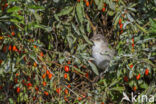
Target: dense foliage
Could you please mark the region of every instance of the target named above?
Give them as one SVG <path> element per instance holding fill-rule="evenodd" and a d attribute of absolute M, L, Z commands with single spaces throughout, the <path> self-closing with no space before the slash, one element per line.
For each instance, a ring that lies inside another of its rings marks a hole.
<path fill-rule="evenodd" d="M 0 11 L 0 103 L 8 103 L 12 104 L 17 103 L 54 103 L 58 104 L 65 103 L 71 104 L 72 103 L 80 103 L 91 104 L 95 103 L 99 104 L 110 103 L 116 104 L 121 102 L 123 91 L 129 95 L 133 92 L 136 94 L 156 95 L 156 67 L 155 63 L 156 61 L 155 57 L 156 53 L 155 39 L 156 35 L 156 0 L 1 0 L 0 3 L 1 10 Z M 91 54 L 91 48 L 93 44 L 89 39 L 92 37 L 94 32 L 102 33 L 110 43 L 110 46 L 116 50 L 116 55 L 112 61 L 109 69 L 100 80 L 95 81 L 96 76 L 99 75 L 99 70 L 90 59 L 92 59 Z"/>

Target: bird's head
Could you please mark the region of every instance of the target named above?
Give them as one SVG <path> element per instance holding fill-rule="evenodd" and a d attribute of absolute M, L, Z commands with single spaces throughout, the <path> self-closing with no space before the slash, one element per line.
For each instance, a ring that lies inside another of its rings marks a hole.
<path fill-rule="evenodd" d="M 95 44 L 93 45 L 99 45 L 104 43 L 105 41 L 104 40 L 104 36 L 100 34 L 94 34 L 92 38 L 91 37 L 91 41 Z"/>

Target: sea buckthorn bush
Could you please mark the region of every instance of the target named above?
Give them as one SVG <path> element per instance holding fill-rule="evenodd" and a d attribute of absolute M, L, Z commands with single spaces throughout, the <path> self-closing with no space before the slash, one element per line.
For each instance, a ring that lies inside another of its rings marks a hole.
<path fill-rule="evenodd" d="M 97 104 L 122 103 L 123 92 L 126 92 L 129 96 L 132 92 L 141 94 L 154 95 L 156 91 L 155 87 L 156 77 L 156 67 L 155 63 L 156 61 L 155 57 L 156 53 L 155 43 L 156 25 L 156 8 L 155 10 L 156 2 L 153 0 L 78 0 L 1 0 L 0 3 L 0 80 L 0 103 L 7 103 L 11 104 L 20 103 L 47 103 L 60 104 L 65 103 L 69 104 L 80 103 L 91 104 L 95 103 Z M 90 39 L 95 31 L 104 35 L 108 41 L 111 47 L 115 49 L 116 54 L 112 61 L 111 61 L 109 70 L 98 80 L 96 79 L 100 72 L 96 66 L 91 60 L 91 48 L 93 44 Z"/>

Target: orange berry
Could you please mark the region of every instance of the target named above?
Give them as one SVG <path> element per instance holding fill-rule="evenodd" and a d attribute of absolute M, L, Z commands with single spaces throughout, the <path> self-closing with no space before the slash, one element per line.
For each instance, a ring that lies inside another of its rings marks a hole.
<path fill-rule="evenodd" d="M 56 91 L 59 95 L 61 91 L 61 88 L 57 88 Z"/>
<path fill-rule="evenodd" d="M 132 47 L 134 47 L 134 43 L 132 43 Z"/>
<path fill-rule="evenodd" d="M 136 91 L 137 87 L 135 85 L 133 88 L 133 91 Z"/>
<path fill-rule="evenodd" d="M 145 72 L 146 77 L 149 73 L 149 69 L 146 69 Z"/>
<path fill-rule="evenodd" d="M 48 76 L 49 80 L 50 79 L 52 78 L 52 74 L 50 73 Z"/>
<path fill-rule="evenodd" d="M 50 71 L 48 70 L 46 70 L 46 74 L 49 75 L 50 73 Z"/>
<path fill-rule="evenodd" d="M 44 56 L 43 52 L 40 52 L 40 56 L 43 57 Z"/>
<path fill-rule="evenodd" d="M 9 49 L 10 52 L 12 50 L 12 46 L 10 44 L 8 49 Z"/>
<path fill-rule="evenodd" d="M 137 80 L 139 80 L 141 76 L 141 74 L 138 74 L 136 77 Z"/>
<path fill-rule="evenodd" d="M 72 86 L 70 85 L 66 86 L 69 88 Z"/>
<path fill-rule="evenodd" d="M 13 46 L 12 50 L 14 51 L 18 51 L 17 50 L 16 46 Z"/>
<path fill-rule="evenodd" d="M 19 76 L 19 73 L 16 73 L 16 77 Z"/>
<path fill-rule="evenodd" d="M 134 43 L 134 38 L 132 38 L 132 43 Z"/>
<path fill-rule="evenodd" d="M 70 60 L 69 62 L 68 60 L 67 64 L 71 64 Z"/>
<path fill-rule="evenodd" d="M 11 32 L 11 35 L 14 36 L 15 36 L 15 32 Z"/>
<path fill-rule="evenodd" d="M 39 91 L 39 89 L 36 85 L 35 90 L 38 91 Z"/>
<path fill-rule="evenodd" d="M 121 25 L 122 21 L 121 17 L 120 19 L 119 17 L 119 25 Z"/>
<path fill-rule="evenodd" d="M 80 2 L 80 0 L 77 0 L 77 2 Z"/>
<path fill-rule="evenodd" d="M 86 1 L 86 5 L 88 8 L 89 4 L 89 1 Z"/>
<path fill-rule="evenodd" d="M 64 90 L 65 94 L 68 94 L 68 89 L 66 89 Z"/>
<path fill-rule="evenodd" d="M 105 12 L 106 8 L 104 8 L 106 7 L 102 8 L 102 11 Z"/>
<path fill-rule="evenodd" d="M 66 72 L 64 75 L 65 80 L 68 76 L 68 74 Z"/>
<path fill-rule="evenodd" d="M 20 92 L 20 88 L 18 87 L 17 86 L 16 92 L 19 93 Z"/>
<path fill-rule="evenodd" d="M 44 94 L 47 96 L 50 94 L 46 91 L 44 91 Z"/>
<path fill-rule="evenodd" d="M 104 104 L 104 102 L 100 103 L 103 104 Z"/>
<path fill-rule="evenodd" d="M 4 39 L 3 38 L 3 36 L 0 36 L 0 40 Z"/>
<path fill-rule="evenodd" d="M 42 78 L 45 79 L 46 75 L 46 73 L 42 75 Z"/>
<path fill-rule="evenodd" d="M 36 44 L 35 46 L 34 44 L 34 48 L 37 48 Z"/>
<path fill-rule="evenodd" d="M 46 82 L 44 80 L 43 85 L 44 86 L 46 86 Z"/>
<path fill-rule="evenodd" d="M 34 63 L 34 67 L 37 67 L 37 63 L 35 61 Z"/>
<path fill-rule="evenodd" d="M 69 72 L 69 66 L 65 66 L 64 69 L 66 72 Z"/>
<path fill-rule="evenodd" d="M 80 97 L 78 97 L 78 100 L 81 101 L 83 99 Z"/>
<path fill-rule="evenodd" d="M 68 100 L 64 95 L 64 99 L 67 103 L 68 101 Z"/>

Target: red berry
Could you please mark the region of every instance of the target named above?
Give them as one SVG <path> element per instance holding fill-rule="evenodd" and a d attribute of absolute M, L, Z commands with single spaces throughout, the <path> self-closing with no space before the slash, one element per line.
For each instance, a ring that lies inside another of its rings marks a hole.
<path fill-rule="evenodd" d="M 120 29 L 122 29 L 123 28 L 123 24 L 120 24 Z"/>
<path fill-rule="evenodd" d="M 57 88 L 56 91 L 59 95 L 61 91 L 61 88 Z"/>
<path fill-rule="evenodd" d="M 64 69 L 66 72 L 69 72 L 69 66 L 65 66 Z"/>
<path fill-rule="evenodd" d="M 6 9 L 8 7 L 8 3 L 7 2 L 4 6 Z"/>
<path fill-rule="evenodd" d="M 85 77 L 88 78 L 89 74 L 87 73 L 86 72 Z"/>
<path fill-rule="evenodd" d="M 70 85 L 66 86 L 69 88 L 72 86 Z"/>
<path fill-rule="evenodd" d="M 133 88 L 133 91 L 136 91 L 137 87 L 135 85 Z"/>
<path fill-rule="evenodd" d="M 83 99 L 80 97 L 78 97 L 78 100 L 81 101 Z"/>
<path fill-rule="evenodd" d="M 106 8 L 104 8 L 106 7 L 102 8 L 102 11 L 105 12 Z"/>
<path fill-rule="evenodd" d="M 124 78 L 125 83 L 126 82 L 128 82 L 128 77 L 126 75 Z"/>
<path fill-rule="evenodd" d="M 108 6 L 106 5 L 108 4 L 104 3 L 104 7 Z"/>
<path fill-rule="evenodd" d="M 44 56 L 43 52 L 40 52 L 40 56 L 43 57 Z"/>
<path fill-rule="evenodd" d="M 0 65 L 3 61 L 4 60 L 0 60 Z"/>
<path fill-rule="evenodd" d="M 68 94 L 68 89 L 66 89 L 64 90 L 65 94 Z"/>
<path fill-rule="evenodd" d="M 20 92 L 20 88 L 18 87 L 17 86 L 16 92 L 19 93 Z"/>
<path fill-rule="evenodd" d="M 121 17 L 120 19 L 119 17 L 119 25 L 121 25 L 122 21 Z"/>
<path fill-rule="evenodd" d="M 146 69 L 145 72 L 146 77 L 149 73 L 149 69 Z"/>
<path fill-rule="evenodd" d="M 66 72 L 64 75 L 65 80 L 68 76 L 68 74 Z"/>
<path fill-rule="evenodd" d="M 43 86 L 47 86 L 45 85 L 47 84 L 44 80 L 43 85 Z"/>
<path fill-rule="evenodd" d="M 45 79 L 46 75 L 46 73 L 42 75 L 42 78 Z"/>
<path fill-rule="evenodd" d="M 10 52 L 12 50 L 12 46 L 10 44 L 8 49 L 9 49 Z"/>
<path fill-rule="evenodd" d="M 39 89 L 36 85 L 35 90 L 38 91 L 39 91 Z"/>
<path fill-rule="evenodd" d="M 30 82 L 26 85 L 29 87 L 32 87 L 32 84 Z"/>
<path fill-rule="evenodd" d="M 141 74 L 138 74 L 136 77 L 137 80 L 139 80 L 141 76 Z"/>
<path fill-rule="evenodd" d="M 44 91 L 44 94 L 47 96 L 50 94 L 46 91 Z"/>
<path fill-rule="evenodd" d="M 132 65 L 131 63 L 130 68 L 133 68 L 133 64 Z"/>
<path fill-rule="evenodd" d="M 50 73 L 48 76 L 49 80 L 50 79 L 52 78 L 52 74 Z"/>
<path fill-rule="evenodd" d="M 15 34 L 15 32 L 10 33 L 12 34 L 13 37 Z"/>
<path fill-rule="evenodd" d="M 18 51 L 16 47 L 17 46 L 13 46 L 12 50 L 14 51 Z"/>
<path fill-rule="evenodd" d="M 48 70 L 46 70 L 46 74 L 49 75 L 50 73 L 50 71 Z"/>
<path fill-rule="evenodd" d="M 134 43 L 134 38 L 132 38 L 132 43 Z"/>

